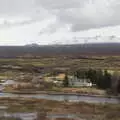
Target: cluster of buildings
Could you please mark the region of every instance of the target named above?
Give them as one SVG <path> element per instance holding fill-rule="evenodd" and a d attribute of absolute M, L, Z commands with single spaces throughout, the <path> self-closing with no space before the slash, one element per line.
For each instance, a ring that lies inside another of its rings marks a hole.
<path fill-rule="evenodd" d="M 92 87 L 92 83 L 91 83 L 90 79 L 82 78 L 78 78 L 74 76 L 67 77 L 70 79 L 68 79 L 69 83 L 69 86 L 74 87 Z"/>
<path fill-rule="evenodd" d="M 2 80 L 0 84 L 1 87 L 0 88 L 1 91 L 5 86 L 12 86 L 14 88 L 19 88 L 21 85 L 24 89 L 25 87 L 28 88 L 32 88 L 34 85 L 34 87 L 38 87 L 46 83 L 52 83 L 57 86 L 63 86 L 63 82 L 65 79 L 65 74 L 59 74 L 56 76 L 45 77 L 39 76 L 35 77 L 29 82 L 28 83 L 24 82 L 20 81 L 22 82 L 18 82 L 13 80 Z M 68 85 L 71 87 L 92 87 L 92 84 L 89 79 L 83 78 L 81 79 L 74 76 L 68 76 Z"/>
<path fill-rule="evenodd" d="M 89 80 L 91 79 L 81 78 L 81 79 L 74 76 L 68 76 L 68 83 L 70 87 L 91 87 L 92 85 L 91 81 Z M 46 79 L 54 83 L 59 86 L 62 86 L 63 84 L 63 80 L 65 80 L 65 74 L 58 74 L 60 75 L 49 77 L 46 78 Z"/>

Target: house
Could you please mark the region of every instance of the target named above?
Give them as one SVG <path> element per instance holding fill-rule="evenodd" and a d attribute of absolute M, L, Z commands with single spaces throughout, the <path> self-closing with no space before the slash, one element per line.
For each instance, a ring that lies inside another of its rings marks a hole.
<path fill-rule="evenodd" d="M 53 83 L 57 86 L 59 87 L 63 85 L 63 81 L 58 79 L 59 80 L 54 80 Z"/>
<path fill-rule="evenodd" d="M 55 76 L 45 77 L 45 81 L 47 81 L 52 82 L 58 86 L 62 86 L 64 78 L 65 78 L 65 74 L 61 73 Z"/>
<path fill-rule="evenodd" d="M 56 76 L 56 79 L 60 80 L 64 80 L 65 76 L 65 74 L 63 73 L 59 74 Z"/>
<path fill-rule="evenodd" d="M 47 81 L 50 81 L 61 80 L 61 81 L 64 80 L 65 76 L 65 74 L 61 74 L 63 73 L 59 74 L 58 74 L 54 76 L 45 77 L 43 78 Z"/>
<path fill-rule="evenodd" d="M 69 86 L 76 87 L 91 87 L 92 85 L 92 84 L 89 79 L 83 78 L 78 78 L 74 76 L 69 76 L 68 79 L 69 77 L 68 83 L 69 81 Z"/>

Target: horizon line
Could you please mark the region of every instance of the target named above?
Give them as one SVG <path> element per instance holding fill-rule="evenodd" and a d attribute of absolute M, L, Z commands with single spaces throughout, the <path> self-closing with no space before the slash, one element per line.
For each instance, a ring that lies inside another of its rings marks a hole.
<path fill-rule="evenodd" d="M 2 47 L 7 46 L 5 47 L 9 46 L 7 47 L 12 46 L 10 47 L 14 46 L 12 47 L 16 46 L 20 47 L 18 46 L 27 46 L 25 47 L 33 46 L 37 46 L 35 47 L 40 46 L 50 46 L 54 45 L 58 46 L 71 45 L 81 45 L 94 44 L 113 44 L 117 43 L 120 44 L 120 42 L 89 42 L 91 43 L 87 42 L 89 43 L 80 43 L 66 44 L 36 44 L 38 43 L 25 44 L 21 45 L 23 44 L 19 45 L 20 44 L 13 45 L 15 44 L 11 45 L 7 44 L 9 45 L 0 45 L 0 47 L 4 46 Z"/>

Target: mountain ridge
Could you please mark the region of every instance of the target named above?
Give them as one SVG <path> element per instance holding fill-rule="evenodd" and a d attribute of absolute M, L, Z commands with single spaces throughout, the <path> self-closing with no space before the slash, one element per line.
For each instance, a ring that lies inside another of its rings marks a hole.
<path fill-rule="evenodd" d="M 23 56 L 46 56 L 63 55 L 120 55 L 120 43 L 93 43 L 91 44 L 82 44 L 66 45 L 48 45 L 44 46 L 40 45 L 36 47 L 37 46 L 31 46 L 33 47 L 29 46 L 0 46 L 0 58 L 11 58 Z"/>

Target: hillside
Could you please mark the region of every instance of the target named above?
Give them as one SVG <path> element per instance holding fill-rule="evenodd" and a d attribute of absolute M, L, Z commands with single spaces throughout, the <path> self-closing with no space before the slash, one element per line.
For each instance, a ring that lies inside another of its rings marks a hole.
<path fill-rule="evenodd" d="M 97 43 L 93 43 L 91 44 L 86 44 L 82 45 L 84 44 L 70 45 L 52 45 L 46 46 L 48 45 L 44 46 L 28 46 L 30 45 L 26 46 L 1 46 L 0 49 L 0 57 L 2 58 L 13 57 L 26 56 L 30 57 L 28 56 L 43 56 L 60 55 L 120 55 L 120 43 L 103 43 L 95 44 Z"/>

